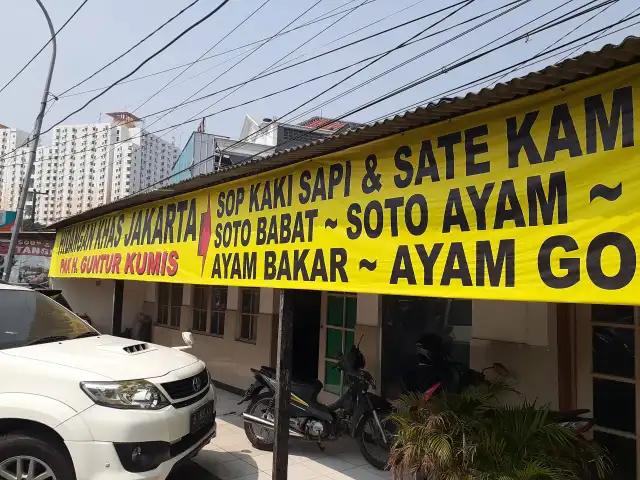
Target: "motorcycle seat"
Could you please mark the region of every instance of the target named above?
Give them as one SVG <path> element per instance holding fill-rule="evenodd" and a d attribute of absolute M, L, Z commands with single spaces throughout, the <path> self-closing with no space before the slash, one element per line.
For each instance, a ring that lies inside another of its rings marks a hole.
<path fill-rule="evenodd" d="M 574 410 L 566 411 L 562 412 L 554 411 L 550 412 L 551 416 L 553 417 L 555 421 L 559 422 L 572 421 L 580 419 L 582 415 L 590 413 L 590 409 L 578 409 Z M 584 420 L 586 418 L 581 418 Z"/>
<path fill-rule="evenodd" d="M 317 379 L 298 376 L 292 376 L 291 383 L 292 391 L 297 394 L 309 398 L 316 398 L 322 389 L 323 385 L 321 381 Z M 272 378 L 276 378 L 276 373 L 275 368 L 266 366 L 261 366 L 261 371 L 263 372 Z"/>

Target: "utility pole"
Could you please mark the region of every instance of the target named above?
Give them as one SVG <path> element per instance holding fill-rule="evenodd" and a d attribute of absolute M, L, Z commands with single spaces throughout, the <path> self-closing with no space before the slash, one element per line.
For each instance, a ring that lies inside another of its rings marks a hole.
<path fill-rule="evenodd" d="M 277 389 L 275 399 L 275 441 L 273 455 L 273 463 L 272 476 L 274 480 L 287 480 L 288 475 L 289 414 L 291 398 L 292 345 L 293 327 L 292 296 L 295 291 L 283 289 L 280 290 L 277 355 L 276 374 Z"/>
<path fill-rule="evenodd" d="M 40 110 L 35 122 L 33 137 L 30 146 L 30 153 L 25 177 L 20 195 L 15 222 L 13 229 L 8 252 L 6 256 L 4 278 L 5 281 L 9 281 L 14 256 L 23 219 L 25 206 L 27 198 L 31 176 L 34 165 L 44 116 L 49 96 L 50 87 L 55 64 L 57 50 L 56 33 L 48 13 L 41 0 L 36 0 L 44 15 L 48 24 L 51 36 L 52 51 L 48 73 L 43 93 Z"/>
<path fill-rule="evenodd" d="M 48 195 L 49 191 L 47 190 L 43 192 L 38 191 L 34 189 L 31 192 L 33 196 L 32 203 L 31 220 L 32 224 L 35 223 L 35 214 L 37 203 L 37 197 L 41 195 Z"/>

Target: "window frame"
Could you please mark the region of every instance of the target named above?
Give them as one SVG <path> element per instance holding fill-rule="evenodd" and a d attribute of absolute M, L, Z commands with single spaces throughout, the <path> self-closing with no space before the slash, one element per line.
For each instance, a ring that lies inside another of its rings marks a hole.
<path fill-rule="evenodd" d="M 180 283 L 175 283 L 159 282 L 157 285 L 157 316 L 155 324 L 163 327 L 175 329 L 180 329 L 181 323 L 181 311 L 183 304 L 184 284 Z M 180 300 L 179 305 L 174 305 L 173 299 L 174 289 L 180 288 Z M 178 311 L 177 323 L 176 325 L 173 319 L 173 312 Z M 163 290 L 166 288 L 167 295 L 163 295 Z M 166 312 L 166 317 L 162 314 Z"/>
<path fill-rule="evenodd" d="M 340 390 L 339 394 L 327 387 L 328 383 L 326 381 L 328 363 L 331 364 L 331 368 L 339 362 L 338 358 L 327 357 L 327 349 L 329 338 L 329 331 L 332 330 L 340 331 L 342 338 L 342 354 L 346 353 L 345 349 L 347 333 L 352 333 L 354 344 L 356 340 L 355 335 L 357 323 L 357 304 L 358 298 L 357 294 L 345 292 L 338 292 L 330 291 L 326 293 L 325 299 L 326 305 L 324 311 L 324 317 L 322 321 L 324 339 L 324 351 L 321 353 L 323 357 L 324 367 L 323 380 L 323 391 L 333 395 L 340 396 L 346 389 L 344 373 L 340 373 Z M 328 320 L 329 314 L 329 307 L 330 297 L 340 298 L 343 303 L 343 317 L 341 326 L 334 325 L 330 325 Z M 354 299 L 356 303 L 356 316 L 353 328 L 347 326 L 347 299 Z"/>
<path fill-rule="evenodd" d="M 228 294 L 228 286 L 195 285 L 194 283 L 192 290 L 191 304 L 192 314 L 192 324 L 191 331 L 197 334 L 210 335 L 222 338 L 224 337 L 226 312 L 228 308 L 227 304 Z M 220 292 L 221 298 L 223 297 L 222 308 L 216 308 L 214 300 L 216 297 L 216 292 Z M 202 301 L 198 306 L 196 303 L 196 296 L 198 292 L 202 292 Z M 214 313 L 216 316 L 216 326 L 218 327 L 214 332 L 213 328 L 214 322 L 213 323 Z M 203 316 L 196 320 L 196 313 Z"/>
<path fill-rule="evenodd" d="M 257 344 L 258 336 L 257 327 L 260 314 L 260 288 L 240 288 L 238 298 L 239 302 L 238 319 L 236 338 L 236 341 L 253 344 Z M 250 305 L 253 307 L 257 307 L 257 311 L 244 312 L 244 297 L 245 293 L 251 294 L 253 298 L 251 300 Z M 242 334 L 244 320 L 249 320 L 249 336 L 245 338 Z"/>

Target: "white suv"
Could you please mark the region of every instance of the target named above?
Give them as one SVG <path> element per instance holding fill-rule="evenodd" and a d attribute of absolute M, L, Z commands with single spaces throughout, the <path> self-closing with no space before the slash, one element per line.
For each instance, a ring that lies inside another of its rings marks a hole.
<path fill-rule="evenodd" d="M 203 362 L 183 351 L 184 347 L 172 348 L 100 334 L 77 316 L 46 296 L 29 289 L 0 283 L 0 479 L 39 480 L 94 480 L 165 479 L 176 463 L 194 455 L 216 435 L 216 392 Z"/>

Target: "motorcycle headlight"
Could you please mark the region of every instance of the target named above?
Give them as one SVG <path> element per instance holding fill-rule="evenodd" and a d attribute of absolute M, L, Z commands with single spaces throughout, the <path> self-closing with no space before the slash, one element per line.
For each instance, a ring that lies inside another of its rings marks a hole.
<path fill-rule="evenodd" d="M 97 404 L 106 407 L 124 409 L 157 410 L 161 409 L 171 404 L 155 385 L 145 380 L 130 380 L 132 381 L 108 382 L 81 382 L 79 387 Z"/>

